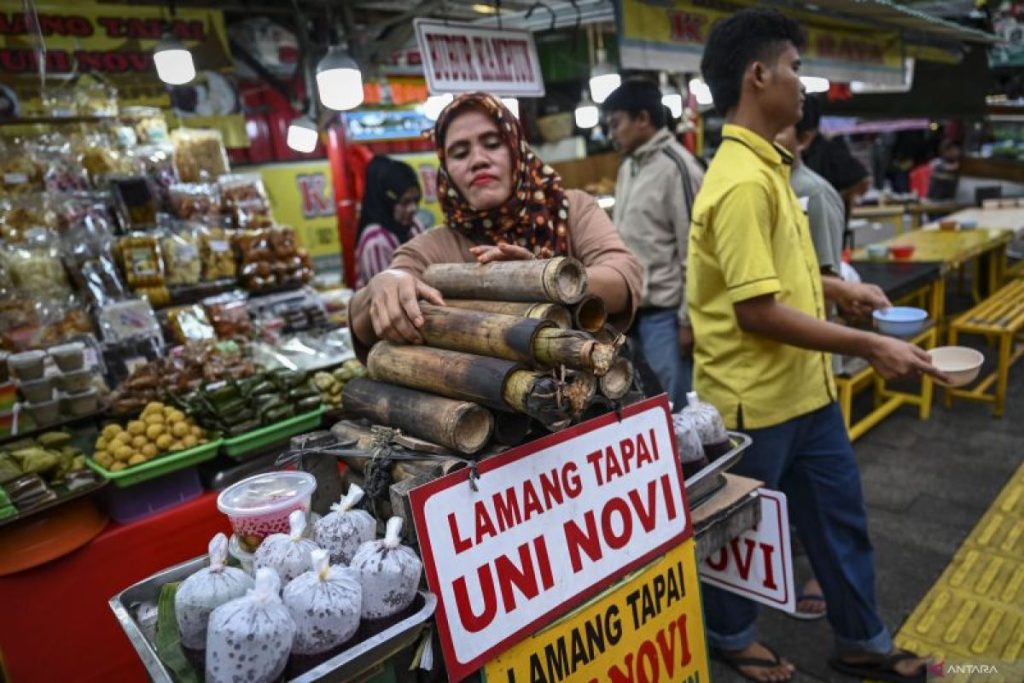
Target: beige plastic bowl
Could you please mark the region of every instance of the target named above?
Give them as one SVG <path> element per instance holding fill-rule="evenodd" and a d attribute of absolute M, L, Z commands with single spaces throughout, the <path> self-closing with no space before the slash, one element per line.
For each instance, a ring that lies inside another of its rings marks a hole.
<path fill-rule="evenodd" d="M 950 378 L 949 386 L 957 387 L 965 385 L 977 378 L 985 358 L 982 353 L 974 349 L 957 346 L 936 347 L 928 351 L 934 366 Z"/>

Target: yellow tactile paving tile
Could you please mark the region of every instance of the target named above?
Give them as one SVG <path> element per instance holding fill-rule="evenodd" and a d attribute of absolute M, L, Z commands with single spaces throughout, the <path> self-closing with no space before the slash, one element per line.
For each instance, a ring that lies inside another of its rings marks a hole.
<path fill-rule="evenodd" d="M 929 680 L 944 683 L 1019 683 L 1024 680 L 1024 464 L 1006 485 L 957 551 L 949 565 L 897 634 L 896 641 L 900 647 L 931 655 L 936 661 Z"/>

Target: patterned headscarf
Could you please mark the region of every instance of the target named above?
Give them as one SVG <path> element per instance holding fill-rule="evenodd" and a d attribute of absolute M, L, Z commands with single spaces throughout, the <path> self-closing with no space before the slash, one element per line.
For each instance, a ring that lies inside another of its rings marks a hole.
<path fill-rule="evenodd" d="M 567 255 L 569 234 L 568 215 L 568 200 L 559 175 L 537 157 L 528 144 L 519 121 L 498 99 L 488 94 L 478 92 L 459 95 L 439 114 L 433 133 L 439 161 L 437 196 L 445 216 L 447 226 L 462 233 L 475 242 L 486 244 L 506 243 L 525 247 L 541 258 Z M 477 210 L 468 203 L 446 172 L 445 137 L 449 124 L 464 110 L 476 107 L 494 119 L 499 132 L 511 153 L 512 191 L 509 199 L 499 206 L 488 210 Z"/>

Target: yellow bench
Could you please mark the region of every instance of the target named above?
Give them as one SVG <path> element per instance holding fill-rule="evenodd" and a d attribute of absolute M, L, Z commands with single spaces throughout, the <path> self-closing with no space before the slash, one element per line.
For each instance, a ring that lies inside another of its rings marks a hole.
<path fill-rule="evenodd" d="M 1007 267 L 1005 273 L 1008 278 L 1024 278 L 1024 259 L 1021 259 L 1012 265 Z"/>
<path fill-rule="evenodd" d="M 928 376 L 922 377 L 919 393 L 893 390 L 887 387 L 885 382 L 875 371 L 871 365 L 866 364 L 863 368 L 857 370 L 851 374 L 837 374 L 836 381 L 839 403 L 850 440 L 854 441 L 903 405 L 917 406 L 920 420 L 927 420 L 930 416 L 933 398 L 933 380 Z M 853 420 L 852 409 L 853 397 L 868 387 L 874 387 L 874 407 L 868 414 L 856 421 Z M 938 338 L 938 328 L 933 324 L 908 341 L 926 349 L 934 347 Z"/>
<path fill-rule="evenodd" d="M 1004 414 L 1009 367 L 1024 354 L 1024 345 L 1016 346 L 1024 326 L 1024 278 L 1017 278 L 998 290 L 987 299 L 954 319 L 949 331 L 949 345 L 957 345 L 959 334 L 979 334 L 998 341 L 998 359 L 996 368 L 971 389 L 959 388 L 947 388 L 945 396 L 946 407 L 951 406 L 953 397 L 992 403 L 995 417 L 1000 417 Z M 988 390 L 996 384 L 994 392 Z"/>

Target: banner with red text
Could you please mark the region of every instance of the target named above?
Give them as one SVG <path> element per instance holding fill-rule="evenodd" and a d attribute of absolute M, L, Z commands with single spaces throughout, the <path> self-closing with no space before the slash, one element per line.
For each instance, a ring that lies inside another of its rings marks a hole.
<path fill-rule="evenodd" d="M 612 413 L 484 460 L 477 465 L 478 478 L 471 482 L 468 468 L 410 491 L 410 499 L 428 583 L 439 599 L 436 617 L 449 676 L 457 681 L 620 578 L 692 537 L 692 528 L 665 395 L 626 407 L 620 419 Z"/>

